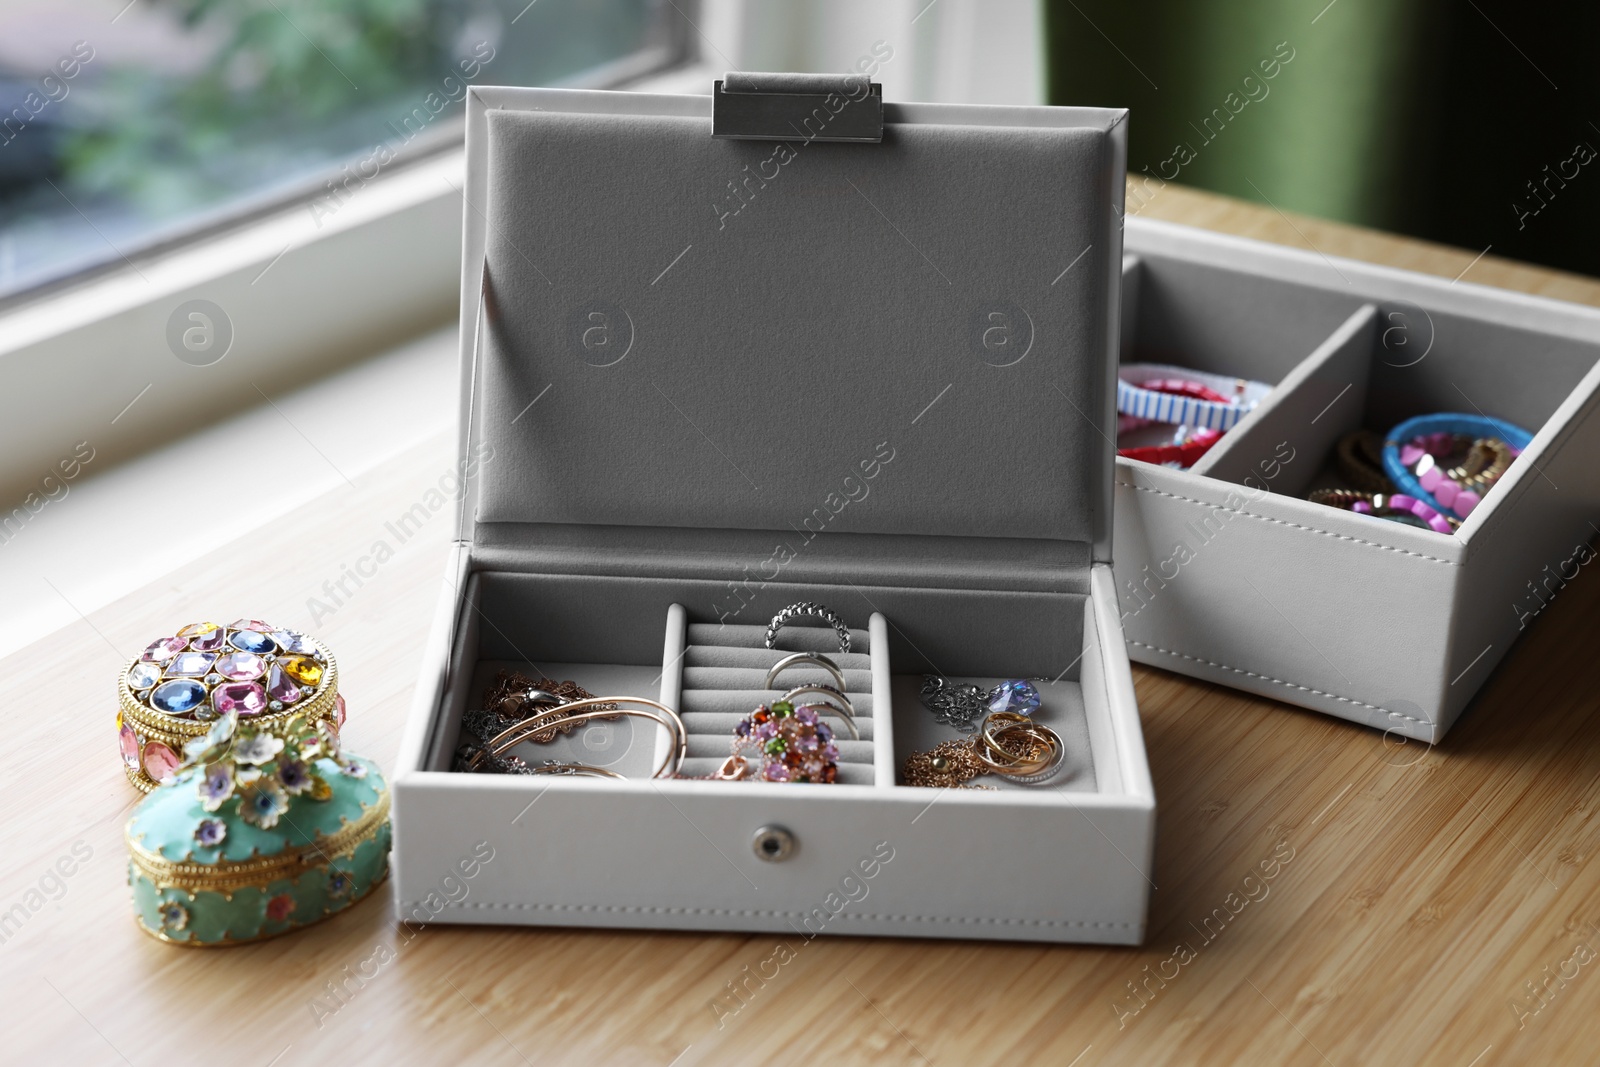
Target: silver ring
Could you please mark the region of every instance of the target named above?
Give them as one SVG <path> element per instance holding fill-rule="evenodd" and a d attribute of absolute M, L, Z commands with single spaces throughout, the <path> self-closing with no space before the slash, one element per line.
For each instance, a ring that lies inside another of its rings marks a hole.
<path fill-rule="evenodd" d="M 833 677 L 839 690 L 844 691 L 847 687 L 841 670 L 830 658 L 818 653 L 797 652 L 787 655 L 771 668 L 766 677 L 763 688 L 769 690 L 774 689 L 774 683 L 780 674 L 794 666 L 809 665 L 820 667 Z"/>
<path fill-rule="evenodd" d="M 782 608 L 769 622 L 765 636 L 765 647 L 770 650 L 774 648 L 777 633 L 792 620 L 804 617 L 815 617 L 827 622 L 835 631 L 840 640 L 839 653 L 844 654 L 850 653 L 851 639 L 850 630 L 840 617 L 830 609 L 813 602 L 798 602 Z"/>
<path fill-rule="evenodd" d="M 795 704 L 795 697 L 810 693 L 832 698 L 819 704 L 805 705 L 819 709 L 826 708 L 832 711 L 844 722 L 853 740 L 860 740 L 860 734 L 855 721 L 855 713 L 853 705 L 841 690 L 824 684 L 804 684 L 791 689 L 780 698 L 798 707 L 802 705 Z"/>

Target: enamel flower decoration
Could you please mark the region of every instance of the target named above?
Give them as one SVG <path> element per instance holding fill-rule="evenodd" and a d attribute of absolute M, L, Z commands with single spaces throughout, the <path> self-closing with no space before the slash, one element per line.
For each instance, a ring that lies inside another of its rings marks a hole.
<path fill-rule="evenodd" d="M 161 922 L 161 926 L 164 931 L 174 932 L 185 929 L 190 917 L 188 910 L 180 903 L 176 901 L 169 901 L 161 904 L 158 911 Z"/>
<path fill-rule="evenodd" d="M 313 776 L 305 762 L 298 760 L 285 758 L 278 761 L 277 774 L 278 782 L 288 794 L 298 795 L 313 789 Z"/>
<path fill-rule="evenodd" d="M 203 776 L 199 780 L 197 788 L 202 807 L 209 812 L 215 812 L 229 799 L 234 795 L 236 782 L 234 765 L 230 762 L 206 764 Z"/>
<path fill-rule="evenodd" d="M 234 746 L 234 758 L 236 762 L 248 764 L 258 765 L 271 761 L 284 749 L 284 740 L 269 734 L 254 734 L 239 739 Z"/>
<path fill-rule="evenodd" d="M 240 790 L 240 816 L 248 823 L 263 829 L 270 829 L 276 825 L 280 817 L 289 809 L 289 798 L 274 778 L 263 776 Z"/>
<path fill-rule="evenodd" d="M 225 840 L 227 830 L 226 825 L 221 819 L 207 819 L 200 820 L 193 837 L 197 845 L 203 848 L 210 848 L 218 846 Z"/>
<path fill-rule="evenodd" d="M 345 775 L 352 778 L 360 779 L 365 777 L 367 773 L 367 768 L 361 763 L 352 760 L 340 764 L 340 772 Z"/>
<path fill-rule="evenodd" d="M 287 893 L 283 893 L 269 899 L 266 905 L 266 917 L 269 922 L 281 922 L 287 920 L 295 908 L 295 902 L 292 896 Z"/>
<path fill-rule="evenodd" d="M 354 880 L 349 874 L 335 869 L 330 871 L 326 892 L 328 897 L 332 899 L 341 899 L 349 895 L 354 885 Z"/>
<path fill-rule="evenodd" d="M 214 722 L 206 734 L 187 743 L 183 749 L 187 762 L 197 764 L 213 764 L 224 756 L 235 734 L 238 718 L 235 713 L 227 713 Z"/>

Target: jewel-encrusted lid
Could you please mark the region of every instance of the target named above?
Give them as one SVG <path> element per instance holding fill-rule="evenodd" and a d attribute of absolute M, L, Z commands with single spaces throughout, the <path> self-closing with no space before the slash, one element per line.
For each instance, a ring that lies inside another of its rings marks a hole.
<path fill-rule="evenodd" d="M 345 703 L 338 691 L 337 667 L 331 652 L 306 634 L 243 617 L 225 626 L 206 621 L 190 624 L 151 643 L 118 677 L 119 709 L 116 724 L 120 751 L 130 782 L 146 792 L 178 769 L 185 744 L 224 716 L 233 715 L 262 727 L 281 725 L 294 715 L 329 721 L 336 729 L 344 723 Z"/>
<path fill-rule="evenodd" d="M 141 706 L 170 719 L 209 722 L 230 711 L 245 717 L 286 710 L 311 700 L 334 680 L 328 652 L 307 636 L 254 619 L 238 619 L 226 626 L 204 621 L 183 627 L 175 635 L 154 640 L 124 674 L 124 684 Z"/>

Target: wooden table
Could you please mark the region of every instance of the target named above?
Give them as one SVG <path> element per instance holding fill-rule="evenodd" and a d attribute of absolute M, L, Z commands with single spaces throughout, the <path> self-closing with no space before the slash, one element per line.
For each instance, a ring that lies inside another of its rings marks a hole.
<path fill-rule="evenodd" d="M 1161 814 L 1147 945 L 1140 950 L 827 938 L 805 945 L 723 1025 L 709 1003 L 773 951 L 779 938 L 470 928 L 399 929 L 386 892 L 315 930 L 255 946 L 203 953 L 169 948 L 138 933 L 131 918 L 121 827 L 136 797 L 120 773 L 111 726 L 115 672 L 158 631 L 190 619 L 257 615 L 316 630 L 338 652 L 352 709 L 346 744 L 392 767 L 414 679 L 413 664 L 441 586 L 447 520 L 437 516 L 331 617 L 312 627 L 307 604 L 451 466 L 453 440 L 442 435 L 269 529 L 227 546 L 0 663 L 7 742 L 0 754 L 1 923 L 0 1060 L 34 1064 L 678 1063 L 786 1062 L 1143 1064 L 1276 1063 L 1307 1065 L 1581 1063 L 1600 1061 L 1600 779 L 1594 671 L 1600 580 L 1584 574 L 1557 597 L 1439 749 L 1387 740 L 1374 731 L 1144 667 L 1134 671 Z M 1167 187 L 1144 213 L 1274 241 L 1600 305 L 1599 283 Z M 1240 906 L 1243 878 L 1275 854 L 1282 867 L 1264 897 Z"/>

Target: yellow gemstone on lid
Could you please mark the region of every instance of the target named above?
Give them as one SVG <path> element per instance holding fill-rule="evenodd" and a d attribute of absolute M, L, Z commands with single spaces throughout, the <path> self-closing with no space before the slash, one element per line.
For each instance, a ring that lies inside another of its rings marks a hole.
<path fill-rule="evenodd" d="M 199 622 L 184 627 L 178 632 L 179 636 L 189 638 L 205 635 L 219 629 L 218 624 L 210 622 Z"/>
<path fill-rule="evenodd" d="M 307 656 L 296 655 L 281 657 L 278 661 L 285 673 L 301 684 L 314 687 L 320 683 L 323 673 L 323 667 L 313 659 Z"/>

